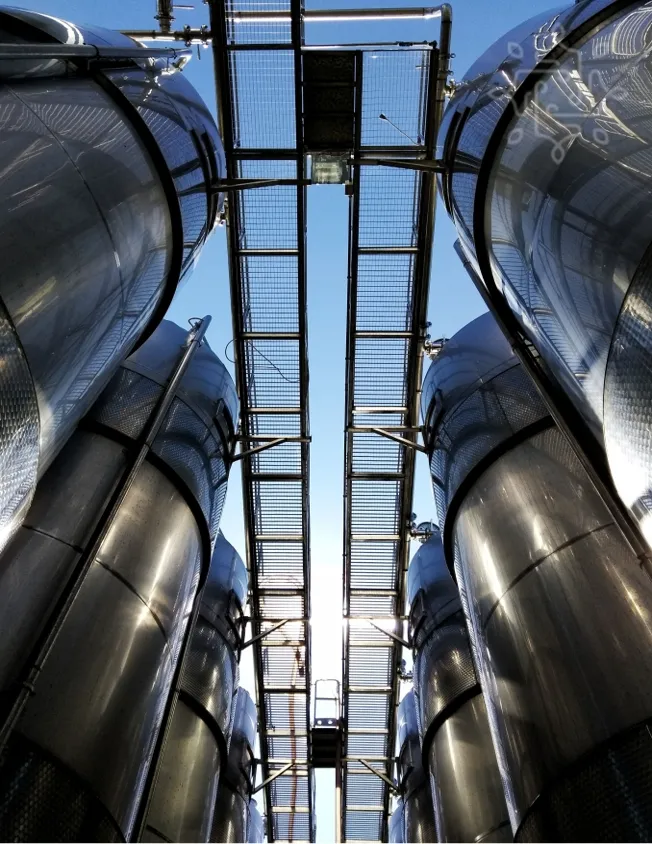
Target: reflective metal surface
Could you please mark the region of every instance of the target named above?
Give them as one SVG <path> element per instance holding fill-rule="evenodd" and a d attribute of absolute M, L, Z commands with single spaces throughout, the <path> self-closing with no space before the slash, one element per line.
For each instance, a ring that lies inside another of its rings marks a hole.
<path fill-rule="evenodd" d="M 194 357 L 152 450 L 183 482 L 203 512 L 212 540 L 216 537 L 226 492 L 230 452 L 237 423 L 237 400 L 233 383 L 225 368 L 205 342 Z M 172 369 L 186 335 L 183 329 L 165 319 L 144 345 L 129 357 L 91 410 L 91 418 L 132 438 L 137 436 L 155 404 Z"/>
<path fill-rule="evenodd" d="M 456 569 L 467 594 L 484 689 L 491 707 L 496 742 L 503 769 L 513 827 L 517 828 L 538 794 L 555 784 L 565 769 L 593 747 L 652 715 L 652 586 L 596 496 L 561 434 L 551 429 L 504 455 L 481 476 L 463 503 L 456 522 Z M 621 835 L 631 832 L 631 820 L 621 816 Z"/>
<path fill-rule="evenodd" d="M 399 840 L 407 842 L 433 842 L 435 837 L 435 823 L 429 777 L 423 769 L 417 712 L 417 706 L 414 692 L 410 690 L 400 703 L 398 717 L 398 731 L 400 748 L 398 770 L 403 807 L 403 837 Z"/>
<path fill-rule="evenodd" d="M 0 341 L 7 366 L 3 369 L 2 412 L 8 421 L 0 447 L 0 550 L 12 536 L 29 506 L 37 476 L 42 475 L 108 381 L 120 361 L 160 316 L 157 309 L 177 284 L 184 232 L 173 238 L 173 225 L 181 203 L 187 245 L 185 267 L 189 269 L 214 222 L 219 200 L 207 194 L 206 185 L 224 173 L 223 151 L 212 116 L 187 81 L 146 59 L 132 73 L 149 96 L 156 90 L 174 119 L 174 137 L 157 122 L 155 105 L 150 110 L 153 137 L 96 82 L 65 61 L 1 62 L 5 83 L 0 94 L 0 206 L 0 247 L 4 256 L 0 292 Z M 73 44 L 132 44 L 126 36 L 90 27 L 78 27 L 48 15 L 0 8 L 0 28 L 9 42 L 47 38 Z M 190 149 L 194 167 L 174 176 L 177 190 L 188 194 L 178 198 L 164 190 L 163 179 L 147 149 L 157 143 L 167 148 L 170 169 L 179 168 L 179 149 Z M 173 241 L 179 244 L 177 258 L 173 254 Z M 170 156 L 171 143 L 178 157 Z"/>
<path fill-rule="evenodd" d="M 231 382 L 210 377 L 211 372 L 221 376 L 223 368 L 206 345 L 191 363 L 182 384 L 194 401 L 191 409 L 182 390 L 173 403 L 153 448 L 172 470 L 165 473 L 150 463 L 144 463 L 116 516 L 36 684 L 36 691 L 18 727 L 23 738 L 75 774 L 79 787 L 97 796 L 125 837 L 129 835 L 161 723 L 180 646 L 196 594 L 209 534 L 209 518 L 217 526 L 226 485 L 232 423 L 220 394 L 233 403 Z M 23 669 L 66 584 L 126 463 L 125 447 L 111 439 L 110 428 L 132 438 L 138 438 L 172 368 L 169 353 L 159 371 L 160 383 L 125 368 L 116 376 L 90 414 L 105 424 L 101 434 L 79 428 L 39 483 L 37 495 L 23 527 L 0 560 L 0 690 L 6 692 Z M 166 800 L 165 808 L 173 813 L 173 838 L 210 830 L 219 762 L 219 736 L 228 730 L 234 688 L 237 682 L 236 635 L 227 620 L 238 621 L 247 589 L 244 565 L 227 542 L 221 541 L 207 582 L 205 618 L 201 614 L 181 685 L 207 716 L 191 729 L 180 708 L 180 723 L 173 723 L 170 751 L 193 751 L 189 767 L 197 766 L 195 780 L 186 771 L 184 781 Z M 212 484 L 211 470 L 219 463 L 220 485 L 204 518 L 201 509 L 193 504 L 193 493 Z M 186 332 L 168 324 L 160 332 L 179 358 L 180 344 L 170 340 Z M 173 805 L 185 804 L 184 786 L 196 801 L 184 820 L 174 812 Z M 50 822 L 54 835 L 64 811 Z M 121 389 L 125 372 L 131 379 L 128 390 Z M 201 383 L 209 383 L 208 396 L 201 396 Z M 215 770 L 213 779 L 204 775 L 208 766 Z M 183 479 L 198 478 L 193 489 Z M 8 817 L 7 823 L 22 823 L 22 819 Z M 194 746 L 202 743 L 203 757 Z"/>
<path fill-rule="evenodd" d="M 161 720 L 183 632 L 187 625 L 198 583 L 201 542 L 194 516 L 172 484 L 156 468 L 144 464 L 79 594 L 43 669 L 35 692 L 19 725 L 19 732 L 73 770 L 103 802 L 127 838 L 130 831 Z M 161 612 L 164 607 L 176 607 L 176 616 Z M 148 545 L 142 535 L 154 540 Z"/>
<path fill-rule="evenodd" d="M 648 60 L 652 39 L 652 8 L 648 2 L 625 4 L 625 9 L 597 0 L 535 19 L 499 41 L 472 67 L 450 106 L 441 137 L 441 150 L 453 167 L 443 186 L 466 252 L 506 299 L 526 332 L 605 448 L 616 488 L 624 503 L 633 510 L 648 541 L 652 542 L 652 438 L 647 421 L 652 391 L 648 374 L 652 352 L 649 329 L 652 289 L 650 282 L 650 226 L 652 219 L 652 185 L 651 129 L 646 119 L 652 100 L 652 76 Z M 533 88 L 530 73 L 565 36 L 573 46 L 551 63 Z M 578 41 L 573 32 L 598 12 L 604 12 L 587 36 Z M 475 193 L 479 174 L 489 177 L 489 188 Z M 517 101 L 511 120 L 501 119 L 513 97 Z"/>
<path fill-rule="evenodd" d="M 465 618 L 461 610 L 460 595 L 448 569 L 440 536 L 437 531 L 418 551 L 411 562 L 408 577 L 411 584 L 410 631 L 414 647 L 413 679 L 423 745 L 423 759 L 429 769 L 438 841 L 512 840 L 501 780 L 482 694 L 474 668 Z M 410 804 L 406 799 L 406 819 Z M 486 838 L 489 833 L 498 837 Z"/>
<path fill-rule="evenodd" d="M 228 764 L 221 776 L 212 832 L 211 841 L 229 844 L 247 841 L 247 832 L 249 824 L 249 804 L 253 787 L 254 746 L 257 726 L 256 706 L 248 692 L 240 687 L 237 693 L 232 735 L 229 749 Z"/>
<path fill-rule="evenodd" d="M 389 840 L 390 844 L 402 844 L 407 841 L 405 834 L 405 807 L 403 799 L 399 798 L 389 820 Z"/>
<path fill-rule="evenodd" d="M 147 820 L 148 830 L 157 832 L 164 841 L 193 842 L 208 841 L 212 826 L 220 769 L 220 757 L 215 737 L 208 724 L 180 699 L 175 708 L 170 732 L 167 739 Z"/>
<path fill-rule="evenodd" d="M 455 711 L 437 732 L 430 748 L 429 760 L 433 783 L 433 795 L 437 828 L 437 840 L 441 842 L 468 842 L 488 840 L 508 842 L 512 840 L 512 833 L 505 812 L 505 799 L 496 764 L 496 758 L 487 720 L 484 697 L 478 694 Z M 488 837 L 493 832 L 495 837 Z"/>
<path fill-rule="evenodd" d="M 7 690 L 21 671 L 69 578 L 94 526 L 99 512 L 125 465 L 124 447 L 98 434 L 80 430 L 71 438 L 38 485 L 32 505 L 23 524 L 0 558 L 0 690 Z"/>
<path fill-rule="evenodd" d="M 221 768 L 226 762 L 226 749 L 229 741 L 238 676 L 238 645 L 234 629 L 241 619 L 247 590 L 247 577 L 244 563 L 235 550 L 220 533 L 201 598 L 199 612 L 185 659 L 181 682 L 182 696 L 173 714 L 170 735 L 165 746 L 153 795 L 147 817 L 147 826 L 149 831 L 168 841 L 208 841 L 213 826 L 218 782 Z"/>
<path fill-rule="evenodd" d="M 422 414 L 426 423 L 425 440 L 430 456 L 434 492 L 440 524 L 444 525 L 449 505 L 462 482 L 479 461 L 513 434 L 546 417 L 547 412 L 533 383 L 513 356 L 511 349 L 499 331 L 491 314 L 487 313 L 474 320 L 464 329 L 448 341 L 428 370 L 424 383 L 424 394 L 432 396 L 430 404 L 422 403 Z M 455 360 L 459 356 L 460 372 L 455 375 Z"/>
<path fill-rule="evenodd" d="M 42 473 L 102 389 L 124 355 L 136 341 L 161 296 L 168 268 L 170 227 L 167 205 L 158 177 L 138 137 L 108 95 L 90 80 L 23 81 L 3 90 L 0 105 L 4 134 L 0 144 L 2 215 L 0 219 L 0 244 L 6 257 L 0 295 L 24 349 L 36 387 L 39 402 L 41 453 L 38 470 Z"/>
<path fill-rule="evenodd" d="M 259 809 L 256 801 L 252 798 L 249 803 L 249 821 L 248 836 L 247 840 L 248 844 L 262 844 L 264 837 L 264 821 Z"/>

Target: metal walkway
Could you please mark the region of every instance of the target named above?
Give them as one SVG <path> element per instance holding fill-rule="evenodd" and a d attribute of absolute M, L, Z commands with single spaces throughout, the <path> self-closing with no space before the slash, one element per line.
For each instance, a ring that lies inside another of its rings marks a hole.
<path fill-rule="evenodd" d="M 357 131 L 350 217 L 346 400 L 344 528 L 344 609 L 343 697 L 342 828 L 344 840 L 387 841 L 390 804 L 402 644 L 386 634 L 402 637 L 405 598 L 405 574 L 408 566 L 415 451 L 419 422 L 419 402 L 436 194 L 434 173 L 403 167 L 433 160 L 436 133 L 442 110 L 448 63 L 450 20 L 444 20 L 441 33 L 442 58 L 435 44 L 411 50 L 362 52 L 360 59 L 362 79 L 358 81 Z M 368 163 L 372 159 L 384 159 L 384 167 Z"/>
<path fill-rule="evenodd" d="M 292 619 L 254 643 L 263 781 L 283 772 L 264 786 L 268 841 L 314 841 L 315 831 L 313 771 L 308 766 L 311 675 L 310 644 L 310 578 L 308 365 L 306 323 L 305 191 L 304 174 L 300 85 L 302 32 L 300 1 L 274 0 L 273 8 L 285 15 L 285 22 L 236 20 L 240 16 L 268 10 L 266 0 L 209 0 L 218 98 L 229 180 L 292 180 L 296 183 L 230 193 L 228 201 L 228 237 L 237 381 L 241 404 L 241 449 L 247 453 L 281 437 L 287 441 L 244 457 L 242 471 L 247 553 L 253 596 L 253 635 L 261 635 L 281 621 Z"/>

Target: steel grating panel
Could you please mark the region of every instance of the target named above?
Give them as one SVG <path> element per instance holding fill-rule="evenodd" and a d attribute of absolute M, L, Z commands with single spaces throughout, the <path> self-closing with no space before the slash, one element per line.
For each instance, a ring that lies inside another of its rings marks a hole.
<path fill-rule="evenodd" d="M 295 766 L 264 787 L 268 841 L 315 841 L 314 787 L 308 731 L 311 683 L 309 545 L 309 460 L 308 367 L 306 325 L 305 196 L 304 185 L 279 185 L 228 193 L 227 214 L 236 379 L 241 403 L 241 450 L 246 453 L 280 437 L 290 440 L 242 458 L 243 495 L 254 636 L 268 632 L 278 620 L 290 621 L 254 643 L 261 758 L 263 781 L 291 760 Z M 301 115 L 301 0 L 209 0 L 220 116 L 229 180 L 304 180 Z M 291 12 L 292 23 L 269 20 L 246 21 L 238 15 L 268 11 Z"/>
<path fill-rule="evenodd" d="M 434 146 L 445 74 L 439 66 L 439 51 L 432 44 L 427 50 L 381 51 L 360 54 L 363 79 L 358 91 L 356 148 L 350 211 L 346 402 L 344 526 L 344 610 L 345 614 L 343 690 L 344 758 L 342 769 L 342 828 L 345 841 L 387 841 L 390 787 L 365 767 L 362 759 L 388 778 L 392 777 L 402 647 L 386 633 L 401 636 L 410 537 L 409 533 L 414 475 L 414 450 L 368 429 L 378 427 L 414 443 L 419 426 L 418 406 L 434 218 L 435 189 L 433 172 L 366 164 L 364 158 L 400 158 L 404 162 L 434 158 Z"/>

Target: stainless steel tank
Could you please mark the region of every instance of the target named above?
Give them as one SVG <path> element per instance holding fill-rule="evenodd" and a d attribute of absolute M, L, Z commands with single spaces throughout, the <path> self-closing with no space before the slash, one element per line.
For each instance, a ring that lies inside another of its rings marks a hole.
<path fill-rule="evenodd" d="M 484 693 L 515 838 L 520 841 L 648 840 L 652 835 L 652 732 L 652 586 L 562 435 L 556 429 L 502 335 L 498 334 L 488 314 L 467 325 L 447 343 L 427 374 L 423 410 L 447 563 L 454 566 L 472 639 L 474 656 Z"/>
<path fill-rule="evenodd" d="M 429 777 L 422 764 L 421 744 L 416 703 L 414 692 L 410 690 L 400 703 L 398 714 L 398 736 L 399 746 L 398 769 L 399 787 L 402 804 L 396 811 L 401 811 L 402 827 L 399 827 L 399 821 L 395 820 L 391 826 L 390 840 L 398 842 L 415 842 L 415 844 L 425 844 L 436 841 L 435 821 Z"/>
<path fill-rule="evenodd" d="M 395 807 L 389 819 L 388 835 L 390 844 L 402 844 L 406 841 L 405 834 L 405 806 L 403 798 L 400 796 L 396 802 Z"/>
<path fill-rule="evenodd" d="M 237 698 L 227 766 L 221 774 L 213 826 L 210 840 L 222 844 L 240 844 L 247 841 L 251 826 L 250 817 L 250 804 L 254 783 L 254 750 L 257 726 L 257 718 L 256 705 L 247 691 L 241 687 L 237 692 Z"/>
<path fill-rule="evenodd" d="M 214 222 L 218 199 L 208 185 L 224 172 L 223 153 L 213 118 L 194 90 L 169 60 L 139 59 L 140 46 L 120 33 L 91 27 L 79 27 L 48 15 L 0 7 L 0 42 L 48 47 L 95 45 L 109 52 L 116 47 L 135 56 L 101 63 L 38 59 L 7 60 L 0 49 L 0 245 L 4 263 L 0 279 L 0 349 L 4 364 L 0 373 L 0 412 L 3 422 L 0 444 L 0 549 L 6 544 L 27 511 L 37 482 L 130 350 L 147 337 L 162 318 L 184 272 L 190 268 Z"/>
<path fill-rule="evenodd" d="M 503 788 L 493 745 L 484 697 L 474 669 L 467 628 L 457 587 L 448 571 L 439 531 L 435 531 L 414 556 L 408 570 L 408 589 L 410 634 L 414 649 L 413 683 L 422 741 L 423 763 L 429 771 L 437 836 L 426 840 L 444 842 L 472 841 L 479 842 L 505 842 L 513 840 Z"/>
<path fill-rule="evenodd" d="M 248 578 L 245 565 L 238 553 L 220 532 L 216 541 L 206 582 L 202 590 L 198 614 L 184 662 L 179 699 L 174 710 L 147 817 L 147 825 L 143 841 L 205 842 L 209 840 L 213 823 L 220 773 L 226 762 L 233 708 L 238 682 L 238 666 L 241 626 L 248 588 Z"/>
<path fill-rule="evenodd" d="M 533 18 L 497 41 L 469 70 L 451 102 L 442 125 L 440 151 L 450 168 L 441 185 L 465 251 L 495 296 L 501 295 L 593 432 L 604 445 L 615 486 L 624 503 L 634 512 L 648 541 L 652 543 L 652 435 L 648 409 L 652 401 L 650 310 L 652 303 L 652 126 L 647 118 L 652 99 L 652 71 L 648 59 L 652 43 L 652 7 L 649 2 L 622 3 L 591 0 Z"/>
<path fill-rule="evenodd" d="M 33 694 L 11 738 L 0 771 L 0 839 L 13 840 L 122 840 L 130 837 L 200 580 L 206 575 L 224 499 L 238 404 L 230 376 L 206 343 L 195 352 L 147 460 L 139 470 L 86 577 L 35 684 Z M 41 481 L 26 521 L 0 559 L 0 686 L 4 699 L 11 699 L 13 689 L 21 682 L 81 556 L 108 497 L 124 469 L 127 457 L 174 369 L 187 336 L 182 328 L 165 320 L 150 339 L 125 362 Z"/>
<path fill-rule="evenodd" d="M 247 840 L 248 844 L 263 844 L 265 834 L 264 819 L 258 807 L 256 800 L 252 798 L 249 803 L 249 817 L 248 836 Z"/>

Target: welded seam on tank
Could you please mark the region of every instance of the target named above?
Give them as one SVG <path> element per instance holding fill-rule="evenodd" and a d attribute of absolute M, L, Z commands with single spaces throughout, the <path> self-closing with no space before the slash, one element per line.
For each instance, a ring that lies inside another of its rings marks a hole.
<path fill-rule="evenodd" d="M 219 751 L 221 762 L 226 763 L 228 756 L 228 747 L 226 738 L 216 718 L 210 710 L 206 706 L 184 687 L 184 682 L 187 671 L 187 666 L 183 666 L 179 691 L 179 701 L 189 708 L 207 727 L 213 736 Z"/>
<path fill-rule="evenodd" d="M 83 553 L 84 549 L 80 546 L 69 542 L 59 537 L 33 526 L 23 523 L 22 527 L 37 534 L 68 547 L 78 553 Z"/>
<path fill-rule="evenodd" d="M 482 689 L 474 669 L 475 682 L 459 693 L 440 710 L 431 721 L 424 734 L 422 746 L 422 757 L 425 761 L 438 731 L 446 722 L 451 717 L 466 703 L 479 695 L 483 694 Z"/>
<path fill-rule="evenodd" d="M 478 836 L 474 840 L 474 844 L 481 844 L 481 842 L 485 841 L 487 837 L 493 834 L 499 830 L 508 827 L 511 829 L 511 825 L 509 820 L 504 820 L 498 824 Z"/>
<path fill-rule="evenodd" d="M 464 500 L 479 478 L 502 456 L 534 436 L 555 427 L 555 423 L 551 416 L 547 415 L 513 433 L 509 432 L 508 436 L 482 457 L 468 472 L 457 488 L 446 509 L 442 538 L 445 560 L 455 583 L 458 583 L 454 565 L 453 540 L 454 525 L 458 513 Z M 435 444 L 429 452 L 431 462 Z"/>
<path fill-rule="evenodd" d="M 116 570 L 106 563 L 96 557 L 94 561 L 111 574 L 118 580 L 144 604 L 152 616 L 163 635 L 166 642 L 168 642 L 169 637 L 158 615 L 128 580 Z"/>
<path fill-rule="evenodd" d="M 210 560 L 212 552 L 212 541 L 208 519 L 196 497 L 188 485 L 165 460 L 150 449 L 145 460 L 163 474 L 175 487 L 193 514 L 201 537 L 202 555 L 204 559 Z M 118 443 L 128 449 L 133 449 L 137 442 L 124 433 L 90 417 L 86 416 L 79 423 L 80 428 L 106 437 Z M 208 573 L 208 565 L 203 565 L 199 588 L 203 586 Z M 228 464 L 226 457 L 222 456 L 226 472 Z M 225 477 L 215 488 L 228 480 L 228 472 Z"/>
<path fill-rule="evenodd" d="M 163 841 L 169 843 L 167 844 L 172 844 L 172 840 L 163 834 L 157 827 L 152 824 L 148 822 L 146 825 L 146 829 L 150 830 Z"/>
<path fill-rule="evenodd" d="M 504 591 L 496 601 L 492 604 L 482 625 L 482 630 L 486 629 L 491 618 L 505 596 L 525 577 L 556 554 L 597 533 L 612 527 L 618 529 L 614 522 L 611 521 L 583 533 L 564 542 L 552 551 L 530 564 L 517 575 L 508 585 Z"/>

